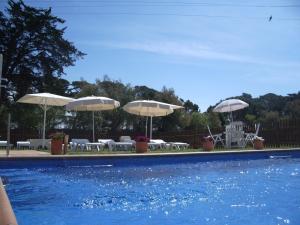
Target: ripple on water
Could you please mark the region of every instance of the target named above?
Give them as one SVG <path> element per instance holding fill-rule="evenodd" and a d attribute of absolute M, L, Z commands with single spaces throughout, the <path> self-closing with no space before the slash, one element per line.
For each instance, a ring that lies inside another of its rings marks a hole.
<path fill-rule="evenodd" d="M 183 224 L 259 224 L 292 224 L 300 218 L 294 211 L 300 209 L 300 192 L 299 172 L 300 162 L 296 159 L 272 159 L 268 160 L 219 162 L 152 166 L 115 168 L 115 167 L 54 168 L 23 170 L 4 170 L 0 171 L 9 178 L 8 192 L 10 196 L 18 217 L 27 224 L 44 224 L 29 212 L 46 210 L 50 221 L 68 215 L 65 219 L 71 222 L 67 224 L 99 224 L 94 221 L 103 221 L 103 224 L 121 224 L 125 225 L 152 224 L 176 225 Z M 58 208 L 65 212 L 65 214 L 56 213 Z M 88 220 L 80 223 L 82 216 Z"/>

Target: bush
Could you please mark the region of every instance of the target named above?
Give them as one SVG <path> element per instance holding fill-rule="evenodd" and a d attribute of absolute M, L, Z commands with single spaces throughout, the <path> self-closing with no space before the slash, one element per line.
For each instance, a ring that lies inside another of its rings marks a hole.
<path fill-rule="evenodd" d="M 55 133 L 54 133 L 48 136 L 53 140 L 64 140 L 64 138 L 65 134 L 61 132 L 57 132 Z"/>

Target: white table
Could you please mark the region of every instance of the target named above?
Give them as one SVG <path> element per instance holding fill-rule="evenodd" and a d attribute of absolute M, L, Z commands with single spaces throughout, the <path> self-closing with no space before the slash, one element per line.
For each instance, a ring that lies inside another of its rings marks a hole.
<path fill-rule="evenodd" d="M 225 130 L 226 140 L 226 146 L 227 148 L 236 147 L 244 147 L 245 139 L 245 133 L 243 130 L 243 122 L 239 121 L 235 121 L 226 126 L 226 132 Z"/>

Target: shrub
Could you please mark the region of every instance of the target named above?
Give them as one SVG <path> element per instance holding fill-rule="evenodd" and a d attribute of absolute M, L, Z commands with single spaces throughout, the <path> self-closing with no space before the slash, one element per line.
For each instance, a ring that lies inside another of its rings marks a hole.
<path fill-rule="evenodd" d="M 65 135 L 63 132 L 58 132 L 54 133 L 48 136 L 53 140 L 63 140 Z"/>

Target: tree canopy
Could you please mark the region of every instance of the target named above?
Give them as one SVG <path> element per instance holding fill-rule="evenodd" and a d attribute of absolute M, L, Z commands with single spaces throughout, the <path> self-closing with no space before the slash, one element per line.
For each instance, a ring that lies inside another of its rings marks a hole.
<path fill-rule="evenodd" d="M 63 25 L 65 21 L 62 19 L 53 15 L 51 9 L 45 9 L 35 8 L 27 5 L 21 0 L 19 1 L 9 0 L 5 12 L 0 12 L 0 53 L 3 54 L 3 77 L 7 78 L 9 83 L 7 89 L 2 89 L 1 102 L 9 103 L 15 101 L 26 93 L 37 92 L 55 91 L 53 87 L 57 88 L 56 83 L 62 85 L 61 90 L 65 87 L 62 81 L 58 80 L 64 73 L 64 67 L 73 66 L 76 60 L 83 57 L 84 53 L 76 49 L 72 42 L 70 42 L 63 37 L 66 29 Z"/>
<path fill-rule="evenodd" d="M 249 107 L 239 111 L 234 112 L 234 116 L 236 120 L 241 120 L 245 121 L 249 123 L 262 122 L 276 122 L 281 119 L 298 119 L 300 115 L 299 113 L 300 107 L 300 92 L 293 94 L 288 94 L 287 96 L 283 96 L 270 93 L 254 98 L 250 94 L 244 93 L 239 96 L 235 96 L 231 98 L 241 99 L 249 104 Z M 221 121 L 225 120 L 224 114 L 220 114 Z M 210 112 L 217 104 L 213 106 L 209 107 L 208 111 Z"/>

